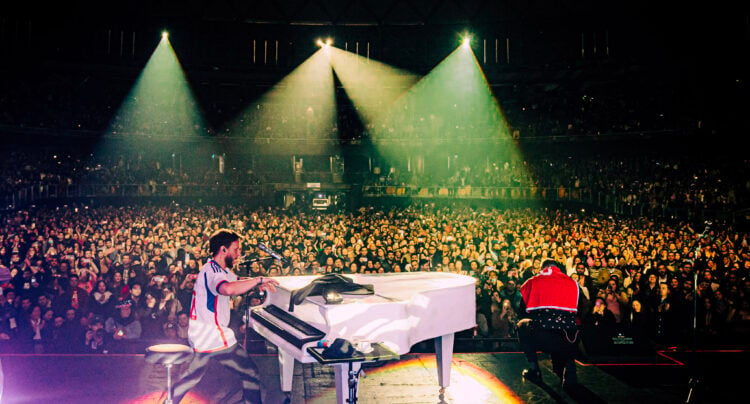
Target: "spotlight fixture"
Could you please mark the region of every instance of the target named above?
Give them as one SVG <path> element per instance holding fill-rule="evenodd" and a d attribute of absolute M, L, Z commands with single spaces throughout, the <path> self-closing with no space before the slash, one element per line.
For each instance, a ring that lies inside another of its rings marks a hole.
<path fill-rule="evenodd" d="M 464 37 L 462 41 L 462 45 L 463 47 L 468 49 L 470 46 L 471 41 L 471 37 L 469 36 L 464 36 Z"/>
<path fill-rule="evenodd" d="M 331 38 L 327 38 L 325 41 L 325 42 L 321 39 L 317 39 L 316 42 L 317 45 L 322 48 L 326 48 L 331 46 L 333 42 Z"/>
<path fill-rule="evenodd" d="M 168 39 L 168 35 L 169 37 L 168 31 L 164 30 L 161 34 L 162 41 L 165 41 L 165 43 Z"/>

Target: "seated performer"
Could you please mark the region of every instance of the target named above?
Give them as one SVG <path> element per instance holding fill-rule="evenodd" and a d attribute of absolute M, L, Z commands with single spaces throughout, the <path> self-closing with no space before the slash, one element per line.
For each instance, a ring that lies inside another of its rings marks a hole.
<path fill-rule="evenodd" d="M 213 258 L 208 261 L 202 268 L 196 279 L 190 312 L 188 335 L 189 341 L 195 352 L 195 356 L 174 387 L 174 402 L 179 403 L 183 396 L 200 381 L 207 369 L 210 360 L 215 360 L 242 376 L 243 396 L 245 402 L 261 403 L 260 382 L 258 378 L 258 369 L 244 348 L 237 343 L 234 333 L 228 326 L 230 318 L 230 296 L 240 295 L 254 289 L 274 292 L 278 281 L 262 277 L 239 280 L 232 270 L 235 262 L 241 255 L 240 236 L 236 232 L 225 229 L 219 229 L 209 238 L 209 250 Z"/>

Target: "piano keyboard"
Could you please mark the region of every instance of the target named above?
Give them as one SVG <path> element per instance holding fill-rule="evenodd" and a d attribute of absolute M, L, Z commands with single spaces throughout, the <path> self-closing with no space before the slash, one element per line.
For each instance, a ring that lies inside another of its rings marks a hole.
<path fill-rule="evenodd" d="M 325 333 L 278 307 L 274 305 L 269 305 L 264 307 L 259 307 L 252 310 L 251 318 L 261 324 L 269 330 L 301 350 L 305 344 L 322 339 L 325 335 Z"/>

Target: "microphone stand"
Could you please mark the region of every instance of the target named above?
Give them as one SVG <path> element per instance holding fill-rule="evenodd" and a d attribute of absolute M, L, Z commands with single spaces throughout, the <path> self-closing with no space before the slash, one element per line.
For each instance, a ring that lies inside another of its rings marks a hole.
<path fill-rule="evenodd" d="M 280 262 L 282 266 L 287 265 L 288 267 L 289 263 L 289 260 L 285 257 L 280 254 L 262 243 L 257 243 L 256 247 L 270 256 L 266 258 L 272 258 L 277 260 Z"/>
<path fill-rule="evenodd" d="M 698 286 L 698 270 L 695 264 L 697 260 L 703 238 L 705 237 L 711 226 L 712 222 L 705 222 L 705 226 L 704 230 L 700 235 L 694 252 L 693 273 L 693 313 L 692 336 L 692 352 L 691 352 L 689 365 L 690 369 L 690 378 L 688 383 L 689 391 L 685 403 L 688 404 L 694 401 L 694 394 L 700 383 L 700 378 L 697 374 L 696 368 L 697 332 L 697 304 L 698 298 L 697 294 Z"/>
<path fill-rule="evenodd" d="M 250 315 L 249 311 L 250 307 L 250 300 L 248 297 L 248 292 L 243 297 L 243 301 L 241 309 L 243 312 L 243 318 L 245 326 L 245 329 L 243 345 L 246 351 L 248 350 L 247 344 L 249 329 L 250 331 Z M 240 262 L 238 265 L 242 266 L 248 264 L 265 261 L 274 257 L 259 257 L 257 258 L 253 258 Z M 250 289 L 253 291 L 256 289 Z"/>

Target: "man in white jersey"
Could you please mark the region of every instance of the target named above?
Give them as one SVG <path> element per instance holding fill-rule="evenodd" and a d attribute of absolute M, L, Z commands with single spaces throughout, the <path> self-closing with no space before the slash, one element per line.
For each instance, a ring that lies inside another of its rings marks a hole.
<path fill-rule="evenodd" d="M 261 403 L 260 383 L 258 377 L 258 368 L 248 355 L 245 349 L 237 343 L 234 333 L 228 326 L 230 318 L 230 296 L 240 295 L 254 289 L 261 291 L 274 291 L 278 281 L 262 277 L 239 280 L 231 270 L 241 251 L 241 236 L 232 230 L 220 229 L 213 233 L 209 240 L 209 251 L 212 257 L 203 266 L 195 281 L 190 312 L 188 335 L 189 341 L 195 352 L 195 356 L 174 387 L 174 403 L 179 403 L 183 396 L 200 381 L 208 368 L 209 360 L 213 359 L 242 376 L 243 396 L 246 403 Z"/>

